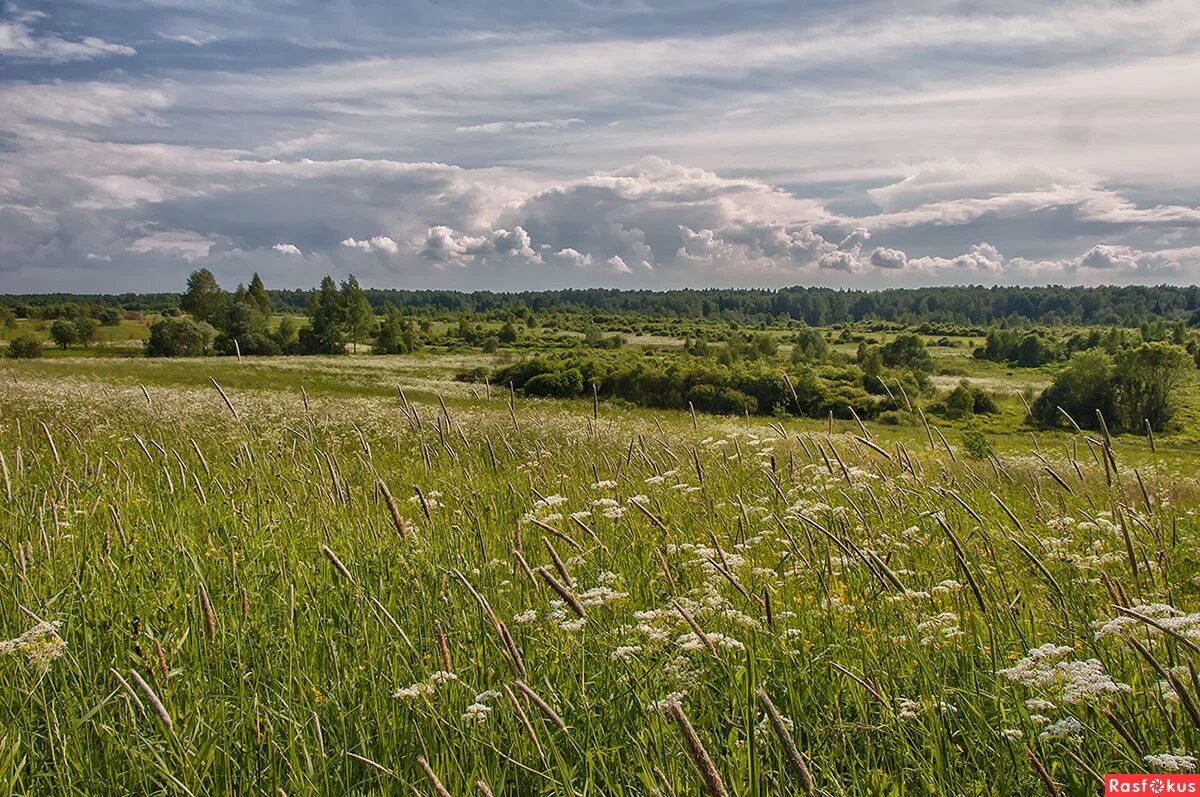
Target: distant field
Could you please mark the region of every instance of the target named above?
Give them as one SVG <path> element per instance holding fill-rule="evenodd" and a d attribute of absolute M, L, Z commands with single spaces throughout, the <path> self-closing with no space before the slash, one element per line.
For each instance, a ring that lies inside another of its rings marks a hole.
<path fill-rule="evenodd" d="M 97 793 L 118 782 L 127 793 L 430 793 L 418 756 L 451 794 L 469 794 L 481 780 L 496 794 L 700 794 L 703 787 L 691 733 L 729 794 L 827 794 L 1030 794 L 1042 791 L 1039 767 L 1068 794 L 1096 794 L 1096 773 L 1162 769 L 1161 755 L 1191 754 L 1199 740 L 1193 653 L 1200 638 L 1196 448 L 1130 436 L 1104 442 L 997 426 L 992 463 L 969 459 L 959 429 L 938 421 L 935 437 L 919 425 L 725 418 L 591 406 L 590 401 L 516 400 L 453 380 L 454 372 L 489 359 L 473 356 L 162 360 L 80 358 L 0 363 L 0 447 L 4 468 L 0 539 L 6 551 L 0 771 L 12 794 Z"/>

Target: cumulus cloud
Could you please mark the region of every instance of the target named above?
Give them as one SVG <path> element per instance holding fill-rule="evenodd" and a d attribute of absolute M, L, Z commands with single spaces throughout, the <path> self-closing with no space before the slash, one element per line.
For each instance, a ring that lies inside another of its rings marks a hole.
<path fill-rule="evenodd" d="M 572 248 L 565 248 L 558 251 L 556 255 L 578 268 L 584 268 L 592 265 L 593 261 L 591 254 L 584 254 Z"/>
<path fill-rule="evenodd" d="M 0 56 L 18 61 L 37 61 L 53 63 L 64 63 L 74 61 L 84 61 L 113 56 L 129 56 L 137 54 L 135 48 L 108 42 L 95 36 L 84 36 L 72 41 L 52 32 L 35 30 L 36 24 L 47 16 L 40 12 L 24 12 L 7 21 L 0 20 Z"/>
<path fill-rule="evenodd" d="M 628 274 L 632 273 L 632 270 L 620 256 L 614 255 L 606 261 L 606 264 L 613 273 L 620 274 Z"/>
<path fill-rule="evenodd" d="M 460 234 L 448 226 L 440 225 L 429 228 L 424 241 L 418 252 L 419 256 L 440 265 L 444 264 L 467 265 L 479 258 L 490 256 L 509 257 L 536 263 L 542 262 L 541 255 L 532 248 L 529 234 L 518 225 L 510 231 L 502 228 L 494 229 L 479 235 Z"/>
<path fill-rule="evenodd" d="M 869 258 L 871 265 L 883 269 L 902 269 L 906 267 L 907 263 L 907 256 L 905 252 L 895 249 L 881 247 L 877 247 L 872 253 Z"/>
<path fill-rule="evenodd" d="M 389 237 L 381 235 L 377 235 L 365 240 L 357 240 L 352 237 L 341 240 L 341 246 L 348 248 L 361 250 L 367 252 L 382 252 L 390 254 L 395 254 L 399 252 L 400 248 L 396 241 Z"/>
<path fill-rule="evenodd" d="M 275 251 L 290 256 L 300 256 L 302 253 L 298 247 L 289 243 L 277 243 L 271 248 Z"/>

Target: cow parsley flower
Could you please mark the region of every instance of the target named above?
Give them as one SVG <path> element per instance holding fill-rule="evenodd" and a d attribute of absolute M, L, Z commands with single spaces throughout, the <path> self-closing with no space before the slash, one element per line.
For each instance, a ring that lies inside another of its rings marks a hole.
<path fill-rule="evenodd" d="M 1146 755 L 1143 759 L 1147 766 L 1156 771 L 1163 772 L 1190 772 L 1196 769 L 1197 760 L 1195 756 L 1187 755 L 1178 755 L 1166 753 Z"/>
<path fill-rule="evenodd" d="M 1082 723 L 1077 719 L 1073 717 L 1067 717 L 1047 727 L 1039 734 L 1039 739 L 1044 741 L 1052 739 L 1066 739 L 1068 740 L 1082 737 L 1084 730 Z"/>

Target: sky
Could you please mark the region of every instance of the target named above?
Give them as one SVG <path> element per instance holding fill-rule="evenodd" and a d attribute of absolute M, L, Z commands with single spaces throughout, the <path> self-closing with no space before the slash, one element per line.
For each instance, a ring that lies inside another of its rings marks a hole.
<path fill-rule="evenodd" d="M 953 284 L 1193 284 L 1200 270 L 1200 20 L 1194 0 L 1039 2 L 687 0 L 65 0 L 0 2 L 0 292 L 178 292 L 192 269 L 208 268 L 229 288 L 258 271 L 270 288 L 309 288 L 326 273 L 374 287 L 514 290 L 596 286 L 636 288 L 826 286 L 876 288 Z"/>

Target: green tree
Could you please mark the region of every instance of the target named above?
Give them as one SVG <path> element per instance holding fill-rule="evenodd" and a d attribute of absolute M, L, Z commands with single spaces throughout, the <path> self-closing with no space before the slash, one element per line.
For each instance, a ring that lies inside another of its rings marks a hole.
<path fill-rule="evenodd" d="M 343 323 L 348 338 L 356 352 L 358 343 L 365 342 L 375 323 L 374 313 L 363 291 L 354 275 L 350 274 L 346 280 L 341 284 L 340 297 L 342 308 Z"/>
<path fill-rule="evenodd" d="M 504 324 L 498 334 L 498 338 L 501 343 L 510 344 L 516 342 L 518 335 L 517 330 L 512 320 L 508 319 Z"/>
<path fill-rule="evenodd" d="M 147 357 L 186 357 L 199 356 L 209 353 L 216 331 L 211 325 L 186 318 L 166 318 L 151 326 L 149 338 L 145 345 Z"/>
<path fill-rule="evenodd" d="M 330 354 L 343 353 L 345 346 L 345 326 L 342 302 L 336 284 L 331 276 L 325 275 L 318 289 L 310 294 L 308 310 L 309 324 L 300 331 L 299 338 L 301 349 L 307 354 Z"/>
<path fill-rule="evenodd" d="M 78 342 L 78 333 L 74 323 L 63 319 L 58 319 L 50 327 L 50 335 L 56 345 L 63 350 Z"/>
<path fill-rule="evenodd" d="M 238 352 L 249 355 L 267 355 L 278 354 L 280 349 L 274 338 L 268 333 L 269 317 L 264 314 L 248 292 L 240 291 L 223 316 L 223 327 L 216 341 L 216 347 L 225 354 L 232 354 Z"/>
<path fill-rule="evenodd" d="M 74 323 L 77 342 L 85 346 L 95 341 L 98 323 L 90 317 L 85 315 L 77 319 Z"/>
<path fill-rule="evenodd" d="M 1102 349 L 1093 349 L 1076 353 L 1062 370 L 1057 374 L 1052 383 L 1037 399 L 1031 407 L 1033 417 L 1046 426 L 1059 426 L 1066 422 L 1059 408 L 1066 412 L 1082 427 L 1089 428 L 1097 425 L 1096 410 L 1100 410 L 1109 421 L 1115 425 L 1120 422 L 1115 408 L 1114 383 L 1114 362 L 1112 357 Z"/>
<path fill-rule="evenodd" d="M 1139 430 L 1147 421 L 1155 431 L 1164 428 L 1178 409 L 1178 392 L 1194 364 L 1186 350 L 1179 346 L 1164 342 L 1150 342 L 1121 352 L 1116 359 L 1115 375 L 1116 400 L 1124 427 L 1131 431 Z"/>
<path fill-rule="evenodd" d="M 903 333 L 881 348 L 881 356 L 885 366 L 905 368 L 916 371 L 933 372 L 933 361 L 926 348 L 923 341 L 918 335 L 911 333 Z"/>
<path fill-rule="evenodd" d="M 826 358 L 828 351 L 828 345 L 825 339 L 818 330 L 805 326 L 799 332 L 794 340 L 791 357 L 793 363 L 808 362 L 819 362 Z"/>
<path fill-rule="evenodd" d="M 226 293 L 221 289 L 214 276 L 208 269 L 201 269 L 192 272 L 188 277 L 186 290 L 181 298 L 180 305 L 183 310 L 191 314 L 196 320 L 212 324 L 217 322 L 227 300 Z"/>
<path fill-rule="evenodd" d="M 1054 359 L 1054 353 L 1041 336 L 1035 333 L 1031 333 L 1024 336 L 1017 345 L 1015 357 L 1017 365 L 1024 367 L 1037 367 L 1050 362 Z"/>
<path fill-rule="evenodd" d="M 415 333 L 411 320 L 407 319 L 397 310 L 392 310 L 382 321 L 372 349 L 375 354 L 400 354 L 412 352 Z"/>
<path fill-rule="evenodd" d="M 273 304 L 270 296 L 267 292 L 263 282 L 259 274 L 255 272 L 252 277 L 248 291 L 249 298 L 253 301 L 263 315 L 269 318 L 273 312 Z"/>
<path fill-rule="evenodd" d="M 297 326 L 291 315 L 284 315 L 272 334 L 276 344 L 283 353 L 288 353 L 289 348 L 295 341 L 297 337 Z"/>
<path fill-rule="evenodd" d="M 962 380 L 955 388 L 948 393 L 943 403 L 943 415 L 950 419 L 961 419 L 974 414 L 974 394 L 967 380 Z"/>

